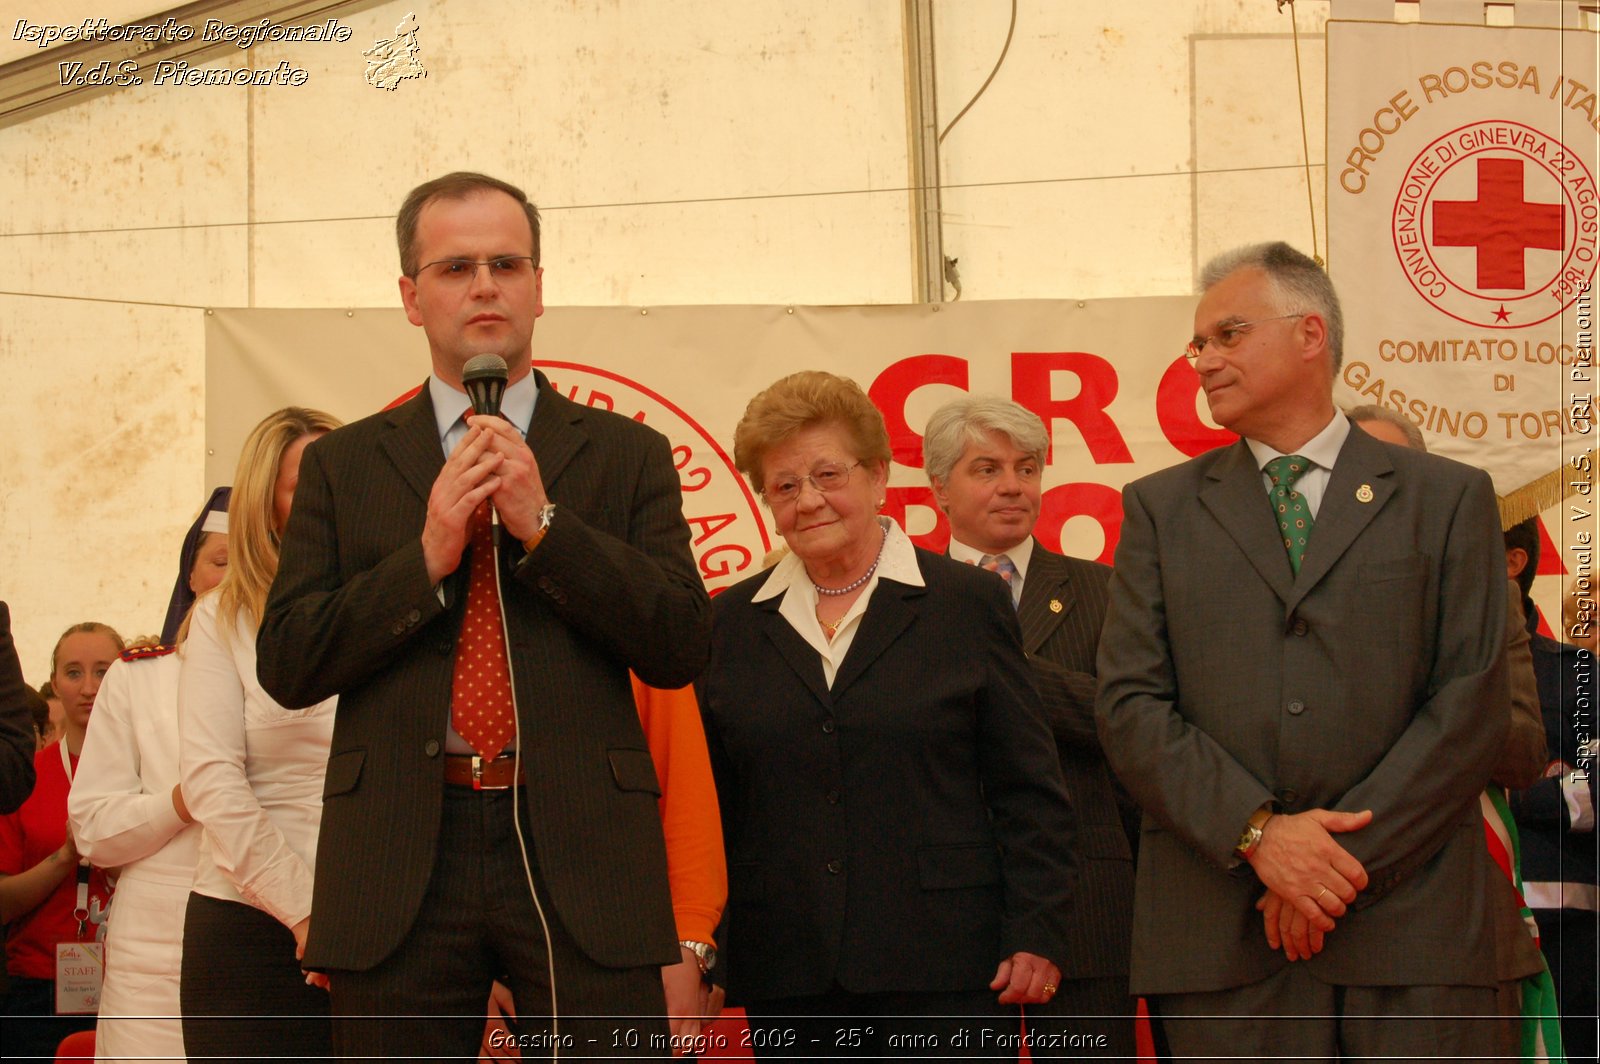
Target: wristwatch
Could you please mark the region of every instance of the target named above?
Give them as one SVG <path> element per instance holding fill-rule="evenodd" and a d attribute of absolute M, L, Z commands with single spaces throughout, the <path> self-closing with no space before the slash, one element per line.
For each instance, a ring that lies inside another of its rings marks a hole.
<path fill-rule="evenodd" d="M 1236 856 L 1247 859 L 1261 842 L 1265 824 L 1275 814 L 1270 805 L 1263 805 L 1252 814 L 1235 847 Z"/>
<path fill-rule="evenodd" d="M 717 959 L 717 951 L 715 946 L 709 943 L 690 940 L 680 940 L 680 946 L 690 951 L 695 955 L 701 975 L 708 975 L 715 967 Z"/>
<path fill-rule="evenodd" d="M 531 537 L 524 542 L 524 551 L 530 553 L 537 547 L 547 533 L 557 506 L 553 503 L 546 503 L 541 509 L 539 515 L 539 526 Z"/>

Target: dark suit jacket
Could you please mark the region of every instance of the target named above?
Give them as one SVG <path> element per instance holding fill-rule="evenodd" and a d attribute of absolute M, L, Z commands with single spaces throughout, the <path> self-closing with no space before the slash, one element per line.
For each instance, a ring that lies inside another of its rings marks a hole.
<path fill-rule="evenodd" d="M 1019 642 L 1017 623 L 1006 590 L 991 574 L 918 550 L 924 588 L 881 578 L 830 691 L 818 655 L 778 612 L 783 597 L 751 602 L 769 574 L 761 573 L 723 592 L 715 601 L 712 658 L 699 687 L 723 816 L 730 877 L 725 952 L 730 1000 L 747 1001 L 822 993 L 836 983 L 852 992 L 984 990 L 1000 961 L 1021 949 L 1059 959 L 1073 875 L 1073 818 Z"/>
<path fill-rule="evenodd" d="M 698 673 L 707 652 L 708 602 L 691 558 L 678 481 L 665 437 L 631 419 L 577 405 L 555 393 L 543 376 L 528 438 L 556 513 L 546 537 L 531 555 L 506 536 L 503 583 L 527 784 L 522 793 L 538 871 L 563 924 L 593 961 L 613 967 L 668 963 L 678 958 L 668 894 L 655 773 L 640 726 L 627 670 L 654 686 L 682 686 Z M 444 461 L 427 388 L 413 400 L 327 435 L 306 449 L 290 524 L 258 641 L 258 674 L 265 689 L 286 706 L 301 707 L 340 695 L 325 787 L 308 966 L 366 970 L 401 943 L 418 913 L 438 844 L 454 646 L 464 610 L 467 559 L 446 583 L 448 608 L 428 582 L 419 538 L 431 486 Z"/>
<path fill-rule="evenodd" d="M 1138 865 L 1132 979 L 1135 993 L 1210 991 L 1256 982 L 1288 963 L 1266 945 L 1255 903 L 1263 888 L 1232 852 L 1250 812 L 1272 798 L 1289 813 L 1315 808 L 1374 812 L 1368 828 L 1336 837 L 1370 874 L 1370 884 L 1306 968 L 1333 984 L 1495 984 L 1483 828 L 1478 801 L 1509 726 L 1505 656 L 1503 552 L 1492 486 L 1486 474 L 1449 460 L 1386 445 L 1352 430 L 1336 461 L 1299 576 L 1291 571 L 1258 470 L 1243 441 L 1130 484 L 1100 654 L 1099 727 L 1110 763 L 1146 812 Z"/>
<path fill-rule="evenodd" d="M 1035 542 L 1017 611 L 1024 645 L 1058 751 L 1062 773 L 1078 820 L 1077 849 L 1079 868 L 1065 954 L 1056 959 L 1065 979 L 1127 975 L 1128 971 L 1133 907 L 1134 866 L 1113 783 L 1095 727 L 1096 652 L 1105 615 L 1110 567 L 1052 552 Z"/>
<path fill-rule="evenodd" d="M 1584 747 L 1595 739 L 1593 708 L 1595 665 L 1594 653 L 1573 645 L 1559 642 L 1537 632 L 1538 615 L 1530 600 L 1527 606 L 1533 665 L 1550 759 L 1588 772 L 1587 787 L 1592 808 L 1600 809 L 1594 752 Z M 1547 908 L 1560 883 L 1596 884 L 1597 847 L 1594 829 L 1573 831 L 1571 814 L 1560 777 L 1543 778 L 1527 789 L 1512 793 L 1510 803 L 1520 830 L 1523 879 L 1526 884 L 1544 884 L 1534 892 L 1533 906 Z"/>
<path fill-rule="evenodd" d="M 34 758 L 36 747 L 32 716 L 27 696 L 29 689 L 23 678 L 11 631 L 8 605 L 0 600 L 0 814 L 12 812 L 22 804 L 32 792 L 35 781 Z"/>

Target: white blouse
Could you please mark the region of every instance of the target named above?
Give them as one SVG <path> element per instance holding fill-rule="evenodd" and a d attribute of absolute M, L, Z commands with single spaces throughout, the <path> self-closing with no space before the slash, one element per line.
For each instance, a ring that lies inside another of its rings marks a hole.
<path fill-rule="evenodd" d="M 170 795 L 179 778 L 177 708 L 180 659 L 174 652 L 161 657 L 113 662 L 98 692 L 67 807 L 78 851 L 98 867 L 121 868 L 123 878 L 152 880 L 189 890 L 196 864 L 200 831 L 179 818 Z"/>
<path fill-rule="evenodd" d="M 827 685 L 831 688 L 881 578 L 912 586 L 925 586 L 913 544 L 893 520 L 880 515 L 876 520 L 884 534 L 882 550 L 875 570 L 861 593 L 843 617 L 832 641 L 828 639 L 816 617 L 818 595 L 801 559 L 792 552 L 779 561 L 751 601 L 757 602 L 784 595 L 778 610 L 795 631 L 819 653 Z"/>
<path fill-rule="evenodd" d="M 227 634 L 219 629 L 216 593 L 208 593 L 196 603 L 184 651 L 179 700 L 181 768 L 184 798 L 193 816 L 204 828 L 193 889 L 206 896 L 249 903 L 291 927 L 310 915 L 316 844 L 321 812 L 323 782 L 334 720 L 335 697 L 304 710 L 286 710 L 267 695 L 257 680 L 256 629 L 243 616 Z"/>

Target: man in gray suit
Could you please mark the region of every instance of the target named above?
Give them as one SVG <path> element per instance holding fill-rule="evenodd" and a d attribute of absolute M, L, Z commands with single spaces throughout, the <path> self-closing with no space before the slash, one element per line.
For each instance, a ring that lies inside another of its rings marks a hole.
<path fill-rule="evenodd" d="M 666 1055 L 661 965 L 678 963 L 657 801 L 661 790 L 638 718 L 628 670 L 653 686 L 678 687 L 694 678 L 708 655 L 708 600 L 695 570 L 668 440 L 632 419 L 568 402 L 531 365 L 531 332 L 543 308 L 538 213 L 519 188 L 481 174 L 455 173 L 414 188 L 399 213 L 400 292 L 409 320 L 427 334 L 433 373 L 413 400 L 329 434 L 308 447 L 258 642 L 260 683 L 287 707 L 340 696 L 326 777 L 306 966 L 331 972 L 335 1046 L 342 1056 L 476 1057 L 491 980 L 502 977 L 516 997 L 525 1049 Z M 473 415 L 462 385 L 464 364 L 480 353 L 500 354 L 510 370 L 500 416 Z"/>
<path fill-rule="evenodd" d="M 1136 1052 L 1133 1017 L 1136 1007 L 1127 984 L 1132 915 L 1133 861 L 1118 805 L 1118 796 L 1096 736 L 1094 714 L 1096 648 L 1106 608 L 1109 567 L 1049 551 L 1032 536 L 1041 506 L 1042 474 L 1049 438 L 1039 416 L 1012 400 L 968 395 L 941 406 L 928 421 L 923 444 L 924 465 L 938 504 L 951 523 L 950 557 L 996 570 L 1011 588 L 1034 681 L 1039 690 L 1077 819 L 1078 880 L 1073 890 L 1065 950 L 1059 961 L 1064 980 L 1050 1002 L 1025 1007 L 1030 1032 L 1042 1037 L 1030 1049 L 1036 1060 L 1065 1056 L 1054 1045 L 1082 1045 L 1051 1036 L 1063 1033 L 1105 1036 L 1096 1049 L 1114 1057 L 1133 1057 Z"/>
<path fill-rule="evenodd" d="M 1153 997 L 1176 1056 L 1339 1059 L 1372 1055 L 1477 1057 L 1514 1046 L 1514 1025 L 1496 1012 L 1493 928 L 1479 797 L 1506 736 L 1505 584 L 1486 578 L 1499 565 L 1494 494 L 1486 474 L 1438 457 L 1387 447 L 1352 427 L 1331 401 L 1343 333 L 1338 300 L 1320 266 L 1285 244 L 1267 244 L 1232 251 L 1207 266 L 1189 348 L 1215 420 L 1244 439 L 1128 485 L 1107 620 L 1099 651 L 1098 728 L 1111 765 L 1145 811 L 1135 901 L 1132 990 Z"/>

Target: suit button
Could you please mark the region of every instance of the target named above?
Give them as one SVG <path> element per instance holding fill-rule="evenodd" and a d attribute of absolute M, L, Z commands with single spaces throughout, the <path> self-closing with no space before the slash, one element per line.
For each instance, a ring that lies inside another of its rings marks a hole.
<path fill-rule="evenodd" d="M 835 724 L 833 718 L 829 718 L 824 720 L 821 727 L 824 733 L 831 734 L 835 732 Z"/>
<path fill-rule="evenodd" d="M 421 616 L 420 611 L 416 609 L 412 609 L 407 616 L 407 620 L 409 624 L 414 625 L 420 621 Z"/>
<path fill-rule="evenodd" d="M 831 790 L 827 793 L 826 798 L 827 802 L 832 805 L 836 805 L 840 802 L 841 798 L 840 792 L 837 790 Z"/>
<path fill-rule="evenodd" d="M 1303 618 L 1296 617 L 1290 629 L 1293 635 L 1301 638 L 1307 634 L 1309 627 Z"/>
<path fill-rule="evenodd" d="M 551 586 L 551 583 L 548 576 L 540 576 L 537 582 L 537 586 L 544 590 L 549 590 Z"/>
<path fill-rule="evenodd" d="M 1305 704 L 1299 700 L 1293 700 L 1288 703 L 1287 708 L 1288 712 L 1292 715 L 1298 715 L 1304 712 L 1305 708 Z"/>
<path fill-rule="evenodd" d="M 430 739 L 424 744 L 424 753 L 430 758 L 438 756 L 440 749 L 439 741 Z"/>
<path fill-rule="evenodd" d="M 393 634 L 399 635 L 404 633 L 406 626 L 404 622 L 398 621 L 392 626 L 391 630 Z"/>
<path fill-rule="evenodd" d="M 1297 792 L 1292 789 L 1284 789 L 1278 793 L 1277 797 L 1282 805 L 1286 807 L 1292 807 L 1297 803 L 1299 796 Z"/>
<path fill-rule="evenodd" d="M 453 643 L 449 640 L 443 640 L 438 644 L 437 649 L 442 656 L 448 656 L 452 654 L 454 650 Z"/>
<path fill-rule="evenodd" d="M 841 874 L 843 867 L 842 861 L 836 859 L 828 862 L 826 866 L 827 871 L 831 874 Z"/>

